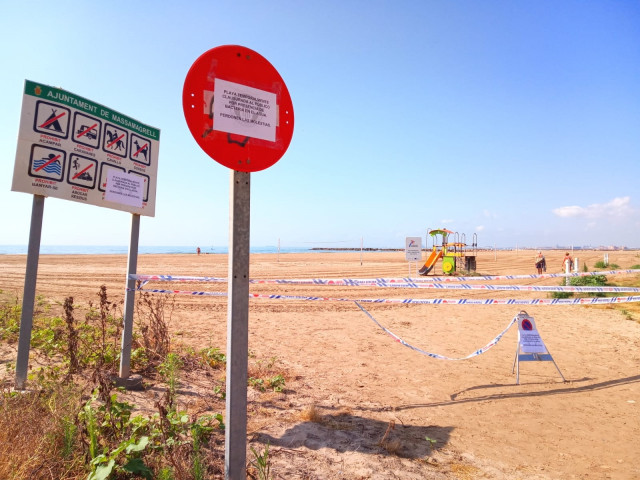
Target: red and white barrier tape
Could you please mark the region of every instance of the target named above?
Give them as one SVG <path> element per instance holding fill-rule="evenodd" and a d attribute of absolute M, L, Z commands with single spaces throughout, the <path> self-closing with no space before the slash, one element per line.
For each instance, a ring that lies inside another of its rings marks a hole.
<path fill-rule="evenodd" d="M 251 293 L 248 297 L 259 299 L 273 299 L 307 301 L 318 301 L 349 302 L 391 304 L 422 304 L 445 305 L 590 305 L 640 302 L 640 296 L 614 297 L 597 297 L 566 299 L 454 299 L 445 298 L 425 299 L 386 299 L 382 298 L 370 299 L 358 299 L 329 297 L 268 294 L 261 294 Z M 160 289 L 145 289 L 141 288 L 137 291 L 153 293 L 174 294 L 197 296 L 227 296 L 225 292 L 192 291 Z"/>
<path fill-rule="evenodd" d="M 459 277 L 427 277 L 413 278 L 409 277 L 393 278 L 358 279 L 322 279 L 318 278 L 310 279 L 249 279 L 251 284 L 289 284 L 312 285 L 359 286 L 395 286 L 394 284 L 406 284 L 417 285 L 422 284 L 479 281 L 550 278 L 558 278 L 590 276 L 640 273 L 640 269 L 628 269 L 607 271 L 546 274 L 483 276 Z M 127 278 L 142 281 L 203 282 L 227 283 L 227 278 L 217 277 L 178 276 L 170 275 L 146 275 L 130 274 Z"/>
<path fill-rule="evenodd" d="M 410 344 L 397 335 L 392 332 L 381 324 L 365 309 L 356 301 L 356 304 L 375 324 L 401 344 L 417 352 L 430 357 L 443 360 L 449 360 L 453 361 L 466 360 L 481 355 L 497 344 L 505 334 L 517 321 L 518 316 L 515 316 L 503 331 L 487 344 L 481 348 L 464 357 L 458 358 L 447 357 L 442 355 L 426 351 Z"/>

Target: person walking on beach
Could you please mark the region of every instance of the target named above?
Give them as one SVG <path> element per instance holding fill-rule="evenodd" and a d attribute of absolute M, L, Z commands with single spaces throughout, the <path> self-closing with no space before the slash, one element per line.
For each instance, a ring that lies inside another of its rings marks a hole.
<path fill-rule="evenodd" d="M 200 247 L 197 247 L 196 251 L 198 256 L 199 254 L 200 256 L 201 251 Z"/>
<path fill-rule="evenodd" d="M 540 250 L 535 258 L 535 266 L 537 270 L 538 274 L 542 274 L 544 270 L 546 273 L 546 260 L 544 256 Z"/>
<path fill-rule="evenodd" d="M 570 272 L 573 266 L 573 260 L 569 252 L 566 252 L 564 259 L 563 257 L 562 267 L 562 271 L 565 272 L 567 271 L 567 262 L 568 264 L 568 269 Z"/>

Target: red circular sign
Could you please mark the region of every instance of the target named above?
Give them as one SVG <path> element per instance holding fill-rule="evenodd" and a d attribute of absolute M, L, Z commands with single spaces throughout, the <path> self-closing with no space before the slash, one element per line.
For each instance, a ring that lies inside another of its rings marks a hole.
<path fill-rule="evenodd" d="M 276 69 L 261 55 L 243 46 L 227 45 L 214 48 L 204 53 L 194 62 L 186 77 L 183 90 L 183 108 L 186 121 L 193 136 L 202 149 L 217 162 L 235 171 L 252 172 L 262 170 L 272 166 L 283 156 L 291 141 L 294 125 L 293 107 L 287 87 Z"/>

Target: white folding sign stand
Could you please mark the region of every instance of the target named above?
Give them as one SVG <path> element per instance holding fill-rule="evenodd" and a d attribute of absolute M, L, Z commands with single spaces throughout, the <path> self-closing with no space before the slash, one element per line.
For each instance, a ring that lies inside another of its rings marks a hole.
<path fill-rule="evenodd" d="M 519 384 L 519 363 L 522 361 L 552 361 L 563 381 L 567 381 L 547 349 L 537 330 L 533 317 L 529 316 L 525 311 L 521 311 L 518 315 L 518 342 L 512 373 L 517 370 L 517 377 L 516 384 Z"/>

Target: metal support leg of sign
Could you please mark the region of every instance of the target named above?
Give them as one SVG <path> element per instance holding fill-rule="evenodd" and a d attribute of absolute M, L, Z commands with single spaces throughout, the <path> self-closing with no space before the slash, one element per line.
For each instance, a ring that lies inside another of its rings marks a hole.
<path fill-rule="evenodd" d="M 250 172 L 232 171 L 230 185 L 230 239 L 228 263 L 228 276 L 227 367 L 225 449 L 225 479 L 230 480 L 246 480 L 246 446 L 247 410 L 248 350 L 248 332 L 250 233 Z"/>
<path fill-rule="evenodd" d="M 130 279 L 129 275 L 136 275 L 139 243 L 140 214 L 132 214 L 130 242 L 128 256 L 128 263 L 125 299 L 121 351 L 121 356 L 119 372 L 119 377 L 122 379 L 128 378 L 130 374 L 130 367 L 133 325 L 135 301 L 135 279 Z"/>
<path fill-rule="evenodd" d="M 418 262 L 410 262 L 412 261 L 408 262 L 409 268 L 409 278 L 417 278 L 418 274 Z M 412 277 L 412 269 L 411 267 L 413 263 L 415 270 L 415 277 Z"/>
<path fill-rule="evenodd" d="M 25 278 L 19 338 L 16 366 L 15 388 L 23 391 L 27 377 L 34 306 L 41 237 L 43 214 L 45 197 L 41 195 L 34 195 L 33 199 Z"/>
<path fill-rule="evenodd" d="M 524 354 L 520 352 L 520 346 L 519 343 L 517 347 L 512 370 L 512 375 L 516 370 L 516 384 L 519 385 L 519 366 L 520 362 L 525 361 L 551 361 L 554 365 L 561 377 L 564 383 L 566 380 L 558 366 L 550 353 L 547 349 L 545 353 L 532 353 Z"/>

